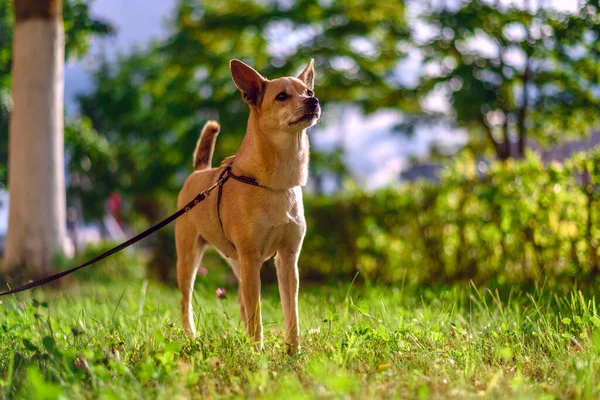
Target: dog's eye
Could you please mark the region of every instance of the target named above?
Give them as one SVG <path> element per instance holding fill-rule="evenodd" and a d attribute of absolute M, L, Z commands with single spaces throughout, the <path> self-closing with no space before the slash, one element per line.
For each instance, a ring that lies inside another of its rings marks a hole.
<path fill-rule="evenodd" d="M 307 90 L 307 94 L 310 98 L 311 97 L 315 94 L 314 93 L 312 90 L 308 89 Z"/>
<path fill-rule="evenodd" d="M 276 97 L 275 99 L 279 101 L 283 101 L 287 99 L 289 97 L 287 93 L 285 92 L 280 92 Z"/>

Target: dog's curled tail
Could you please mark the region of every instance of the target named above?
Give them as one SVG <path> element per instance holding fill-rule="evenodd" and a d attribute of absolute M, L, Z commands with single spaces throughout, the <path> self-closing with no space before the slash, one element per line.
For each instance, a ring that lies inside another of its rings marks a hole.
<path fill-rule="evenodd" d="M 211 167 L 216 139 L 220 131 L 220 126 L 216 121 L 208 120 L 204 126 L 194 152 L 193 162 L 194 170 L 202 170 Z"/>

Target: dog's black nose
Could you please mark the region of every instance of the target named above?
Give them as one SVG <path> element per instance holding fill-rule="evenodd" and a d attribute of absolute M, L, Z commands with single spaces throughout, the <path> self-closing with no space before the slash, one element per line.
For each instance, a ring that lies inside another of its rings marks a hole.
<path fill-rule="evenodd" d="M 315 108 L 319 105 L 319 101 L 318 98 L 314 97 L 311 97 L 305 100 L 305 104 L 310 107 Z"/>

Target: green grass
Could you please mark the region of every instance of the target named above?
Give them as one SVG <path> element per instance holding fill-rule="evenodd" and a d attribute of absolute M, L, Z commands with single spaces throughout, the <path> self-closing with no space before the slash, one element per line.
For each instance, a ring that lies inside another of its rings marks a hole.
<path fill-rule="evenodd" d="M 195 293 L 198 339 L 192 342 L 184 338 L 180 321 L 178 290 L 133 278 L 123 281 L 73 281 L 61 292 L 41 289 L 4 300 L 0 307 L 0 397 L 9 398 L 218 398 L 423 398 L 438 397 L 461 398 L 597 398 L 600 394 L 600 325 L 595 300 L 576 291 L 563 298 L 543 290 L 530 295 L 516 291 L 503 295 L 466 286 L 434 291 L 395 287 L 351 286 L 349 282 L 337 287 L 301 286 L 300 315 L 303 339 L 301 354 L 290 357 L 285 354 L 282 316 L 276 287 L 264 288 L 262 301 L 266 343 L 264 352 L 254 354 L 240 326 L 234 289 L 224 301 L 215 298 L 216 283 L 199 279 Z"/>

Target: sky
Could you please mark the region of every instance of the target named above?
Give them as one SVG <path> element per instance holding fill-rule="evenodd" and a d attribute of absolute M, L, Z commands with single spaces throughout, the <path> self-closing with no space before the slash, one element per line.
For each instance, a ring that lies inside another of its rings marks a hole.
<path fill-rule="evenodd" d="M 65 67 L 65 102 L 68 110 L 73 110 L 75 106 L 75 97 L 77 93 L 89 91 L 92 87 L 88 71 L 95 65 L 94 61 L 101 54 L 105 54 L 110 57 L 122 53 L 126 53 L 136 46 L 144 46 L 152 39 L 160 38 L 166 36 L 165 20 L 175 4 L 175 0 L 97 0 L 92 3 L 91 11 L 92 15 L 108 22 L 116 29 L 116 34 L 100 40 L 96 39 L 92 42 L 89 53 L 83 60 L 70 60 Z"/>
<path fill-rule="evenodd" d="M 402 120 L 401 114 L 386 109 L 365 117 L 358 109 L 351 107 L 341 107 L 339 111 L 345 115 L 338 117 L 328 118 L 311 131 L 312 146 L 318 150 L 326 151 L 341 146 L 345 149 L 345 160 L 357 182 L 369 188 L 376 188 L 397 181 L 402 170 L 409 166 L 409 159 L 426 157 L 432 143 L 458 147 L 466 141 L 466 134 L 461 131 L 449 131 L 444 127 L 434 127 L 420 128 L 410 137 L 392 131 L 393 126 Z M 89 70 L 95 66 L 95 62 L 102 53 L 110 59 L 121 53 L 126 53 L 135 47 L 144 47 L 151 39 L 159 39 L 167 35 L 166 22 L 174 8 L 175 0 L 96 0 L 92 5 L 91 11 L 94 17 L 105 20 L 115 27 L 117 33 L 111 37 L 93 40 L 89 54 L 82 60 L 69 60 L 65 68 L 65 101 L 68 114 L 72 114 L 76 109 L 76 94 L 92 90 Z M 414 55 L 403 64 L 402 73 L 406 83 L 416 82 L 420 59 Z M 434 109 L 446 106 L 440 98 L 432 99 Z"/>

